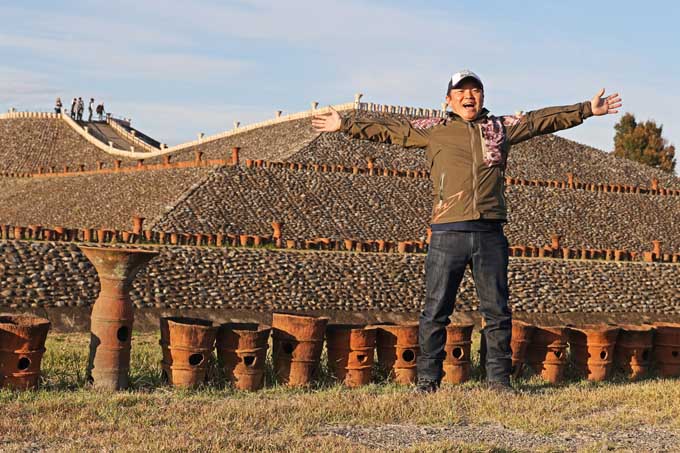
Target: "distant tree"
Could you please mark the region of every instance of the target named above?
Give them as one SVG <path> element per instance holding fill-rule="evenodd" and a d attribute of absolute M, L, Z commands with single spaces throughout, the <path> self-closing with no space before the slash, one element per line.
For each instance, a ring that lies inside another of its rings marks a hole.
<path fill-rule="evenodd" d="M 615 156 L 624 157 L 670 173 L 674 172 L 676 162 L 674 158 L 675 152 L 675 147 L 662 137 L 662 125 L 657 126 L 654 120 L 638 123 L 633 114 L 627 112 L 615 126 L 616 134 L 614 139 L 615 145 Z"/>

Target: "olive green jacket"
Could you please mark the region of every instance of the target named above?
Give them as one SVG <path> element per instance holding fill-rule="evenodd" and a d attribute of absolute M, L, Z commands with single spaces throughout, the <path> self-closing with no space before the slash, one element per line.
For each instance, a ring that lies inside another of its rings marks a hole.
<path fill-rule="evenodd" d="M 432 223 L 446 223 L 480 219 L 507 220 L 507 210 L 504 196 L 505 182 L 505 169 L 510 146 L 539 135 L 546 134 L 576 126 L 592 115 L 590 101 L 572 105 L 546 108 L 522 114 L 498 117 L 491 116 L 485 108 L 474 121 L 469 122 L 452 113 L 448 118 L 433 118 L 417 120 L 411 122 L 390 118 L 375 120 L 358 118 L 353 114 L 342 119 L 341 130 L 355 138 L 425 149 L 433 187 L 433 201 Z"/>

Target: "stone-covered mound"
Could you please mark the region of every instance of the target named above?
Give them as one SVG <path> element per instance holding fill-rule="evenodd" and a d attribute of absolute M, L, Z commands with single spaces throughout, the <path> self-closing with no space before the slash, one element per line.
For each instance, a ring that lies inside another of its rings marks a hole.
<path fill-rule="evenodd" d="M 83 164 L 90 170 L 96 168 L 96 161 L 102 161 L 110 168 L 116 158 L 100 150 L 91 144 L 77 133 L 61 119 L 49 119 L 20 118 L 0 120 L 0 173 L 37 173 L 40 166 L 46 171 L 55 166 L 57 171 L 63 171 L 64 166 L 69 166 L 71 170 L 76 169 L 78 165 Z"/>
<path fill-rule="evenodd" d="M 378 168 L 388 168 L 428 170 L 423 150 L 407 149 L 397 145 L 382 144 L 366 141 L 351 140 L 342 133 L 317 133 L 312 129 L 310 118 L 305 118 L 268 125 L 219 139 L 205 142 L 170 154 L 173 161 L 194 161 L 196 151 L 202 151 L 204 159 L 223 159 L 231 157 L 231 147 L 241 147 L 241 159 L 256 159 L 366 167 L 368 159 L 372 159 Z M 653 178 L 657 178 L 663 188 L 680 188 L 680 179 L 675 176 L 579 143 L 552 135 L 535 138 L 513 147 L 510 153 L 507 172 L 508 176 L 532 180 L 566 180 L 568 171 L 573 173 L 578 181 L 593 183 L 615 183 L 649 187 Z M 61 171 L 65 165 L 74 170 L 83 163 L 87 169 L 94 169 L 97 161 L 103 162 L 108 169 L 116 158 L 96 148 L 81 137 L 64 122 L 56 119 L 0 119 L 0 172 L 36 172 L 41 166 L 46 170 L 53 166 Z M 409 121 L 404 115 L 360 111 L 342 113 L 379 119 L 389 117 Z M 161 157 L 144 160 L 146 164 L 162 163 Z M 135 160 L 123 159 L 122 166 L 135 166 Z"/>
<path fill-rule="evenodd" d="M 187 168 L 133 172 L 84 175 L 65 177 L 31 178 L 0 178 L 0 223 L 18 225 L 38 224 L 48 227 L 61 226 L 68 228 L 110 228 L 128 230 L 132 229 L 131 216 L 138 215 L 148 218 L 150 223 L 159 218 L 190 188 L 211 172 L 212 168 Z"/>
<path fill-rule="evenodd" d="M 192 232 L 221 232 L 239 234 L 272 234 L 271 221 L 283 221 L 285 238 L 307 239 L 314 237 L 407 240 L 425 235 L 431 202 L 425 194 L 431 191 L 428 179 L 376 177 L 360 175 L 267 168 L 222 167 L 217 170 L 155 225 L 156 230 Z"/>
<path fill-rule="evenodd" d="M 238 234 L 271 234 L 271 221 L 283 221 L 285 238 L 308 239 L 314 237 L 402 240 L 418 239 L 425 236 L 431 210 L 431 183 L 428 179 L 374 176 L 277 169 L 225 167 L 217 170 L 155 225 L 156 230 L 198 232 L 219 232 Z M 506 192 L 510 221 L 505 230 L 512 245 L 544 245 L 549 243 L 551 234 L 562 234 L 562 245 L 572 247 L 619 248 L 637 251 L 650 250 L 652 240 L 661 240 L 665 251 L 680 251 L 680 197 L 639 194 L 595 193 L 585 191 L 523 186 L 509 186 Z"/>
<path fill-rule="evenodd" d="M 671 174 L 644 165 L 573 141 L 550 134 L 538 137 L 511 147 L 506 175 L 516 178 L 546 180 L 566 180 L 566 174 L 571 171 L 580 182 L 605 183 L 617 183 L 630 185 L 649 186 L 653 178 L 657 178 L 663 187 L 680 188 L 680 179 Z M 342 133 L 324 133 L 287 159 L 295 162 L 326 163 L 365 167 L 368 158 L 372 158 L 377 167 L 408 169 L 429 170 L 424 153 L 421 149 L 408 149 L 398 145 L 383 144 L 366 141 L 352 140 Z M 358 117 L 380 119 L 386 117 L 396 117 L 404 122 L 408 119 L 400 115 L 382 114 L 371 112 L 357 112 Z"/>
<path fill-rule="evenodd" d="M 660 196 L 645 194 L 624 194 L 523 186 L 510 186 L 505 190 L 509 211 L 509 221 L 504 230 L 511 243 L 526 245 L 543 245 L 548 243 L 550 234 L 562 234 L 562 245 L 575 248 L 584 246 L 605 249 L 622 249 L 634 251 L 651 250 L 651 240 L 662 240 L 664 252 L 680 251 L 680 196 Z"/>
<path fill-rule="evenodd" d="M 266 126 L 212 141 L 205 142 L 171 154 L 172 161 L 179 161 L 194 160 L 196 151 L 202 151 L 204 159 L 223 159 L 231 157 L 231 149 L 236 146 L 241 148 L 240 155 L 242 159 L 259 159 L 284 161 L 292 154 L 305 146 L 319 135 L 311 128 L 311 119 L 300 119 Z M 147 159 L 146 163 L 162 163 L 162 158 Z"/>
<path fill-rule="evenodd" d="M 137 275 L 131 296 L 137 308 L 204 308 L 245 309 L 262 311 L 283 310 L 379 310 L 385 312 L 420 312 L 424 291 L 424 255 L 332 252 L 303 252 L 241 248 L 225 249 L 185 247 L 159 247 L 160 255 Z M 676 265 L 631 263 L 614 263 L 510 258 L 511 305 L 514 311 L 532 313 L 603 312 L 680 313 L 680 267 Z M 82 306 L 91 305 L 100 291 L 95 270 L 74 244 L 38 242 L 0 241 L 0 306 L 12 308 Z M 478 301 L 468 272 L 463 282 L 456 306 L 459 311 L 478 310 Z"/>

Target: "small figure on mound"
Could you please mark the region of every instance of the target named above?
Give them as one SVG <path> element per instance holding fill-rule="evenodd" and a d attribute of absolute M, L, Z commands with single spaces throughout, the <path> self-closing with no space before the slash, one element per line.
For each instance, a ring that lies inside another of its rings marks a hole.
<path fill-rule="evenodd" d="M 73 98 L 73 100 L 71 106 L 70 115 L 73 120 L 76 120 L 77 111 L 77 107 L 78 101 L 77 103 L 77 98 Z"/>
<path fill-rule="evenodd" d="M 61 100 L 60 97 L 57 97 L 55 105 L 55 113 L 57 114 L 61 114 L 63 105 Z"/>
<path fill-rule="evenodd" d="M 77 113 L 76 118 L 77 116 L 77 121 L 82 121 L 84 110 L 84 102 L 82 98 L 83 97 L 79 97 L 77 101 Z"/>
<path fill-rule="evenodd" d="M 485 322 L 483 332 L 486 342 L 486 370 L 489 387 L 503 391 L 513 391 L 510 385 L 511 363 L 511 312 L 508 306 L 508 242 L 503 230 L 507 217 L 504 176 L 508 153 L 511 146 L 537 136 L 577 126 L 590 117 L 617 113 L 622 104 L 618 93 L 604 97 L 605 90 L 601 89 L 591 100 L 571 105 L 545 108 L 521 114 L 494 117 L 484 106 L 484 88 L 481 78 L 471 71 L 463 70 L 453 75 L 448 84 L 445 99 L 452 111 L 446 117 L 410 122 L 392 118 L 372 119 L 349 115 L 342 117 L 334 109 L 329 114 L 313 117 L 312 124 L 318 132 L 344 132 L 353 138 L 425 149 L 434 191 L 430 244 L 425 263 L 425 300 L 419 323 L 418 392 L 437 391 L 442 378 L 442 364 L 445 357 L 446 326 L 454 309 L 455 297 L 467 266 L 471 266 L 472 274 L 480 301 L 479 309 Z"/>
<path fill-rule="evenodd" d="M 89 112 L 88 122 L 92 122 L 92 119 L 94 111 L 94 98 L 91 98 L 88 105 L 88 114 Z"/>
<path fill-rule="evenodd" d="M 99 122 L 103 120 L 103 116 L 105 113 L 104 104 L 103 102 L 99 104 L 98 104 L 96 108 L 96 112 L 99 118 Z"/>

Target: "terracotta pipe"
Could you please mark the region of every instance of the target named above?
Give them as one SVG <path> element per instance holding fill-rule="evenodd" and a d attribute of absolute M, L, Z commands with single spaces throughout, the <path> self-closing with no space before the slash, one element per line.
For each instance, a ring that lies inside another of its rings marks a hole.
<path fill-rule="evenodd" d="M 158 255 L 158 252 L 134 249 L 110 248 L 80 246 L 81 250 L 96 268 L 101 288 L 100 293 L 92 308 L 90 353 L 88 367 L 88 375 L 96 387 L 114 390 L 127 388 L 130 362 L 131 336 L 134 318 L 134 313 L 130 293 L 135 275 L 151 260 Z"/>

